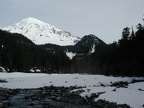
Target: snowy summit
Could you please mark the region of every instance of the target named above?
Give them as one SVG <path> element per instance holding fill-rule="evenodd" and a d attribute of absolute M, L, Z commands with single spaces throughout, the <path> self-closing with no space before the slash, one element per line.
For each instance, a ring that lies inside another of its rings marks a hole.
<path fill-rule="evenodd" d="M 34 43 L 39 45 L 40 44 L 46 44 L 48 43 L 55 44 L 63 46 L 68 45 L 73 45 L 79 41 L 80 39 L 80 38 L 73 35 L 69 32 L 58 29 L 52 25 L 49 24 L 41 21 L 37 19 L 31 17 L 27 17 L 29 18 L 24 19 L 19 22 L 14 24 L 14 25 L 2 28 L 4 30 L 8 31 L 12 33 L 18 33 L 22 34 L 28 38 L 29 39 L 33 41 Z"/>

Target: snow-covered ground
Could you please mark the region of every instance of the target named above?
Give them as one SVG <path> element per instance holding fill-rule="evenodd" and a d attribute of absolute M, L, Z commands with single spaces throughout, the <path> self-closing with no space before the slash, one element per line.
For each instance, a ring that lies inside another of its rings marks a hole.
<path fill-rule="evenodd" d="M 133 108 L 144 108 L 143 106 L 144 104 L 144 82 L 132 83 L 128 85 L 128 88 L 122 88 L 110 87 L 111 83 L 117 82 L 121 81 L 130 82 L 134 79 L 139 79 L 139 78 L 129 77 L 111 77 L 100 75 L 90 75 L 70 74 L 52 74 L 32 73 L 27 73 L 15 72 L 13 73 L 0 73 L 0 79 L 8 81 L 7 83 L 0 83 L 0 87 L 7 88 L 37 88 L 45 86 L 49 86 L 53 85 L 54 86 L 67 86 L 65 87 L 74 86 L 82 86 L 85 88 L 81 88 L 86 92 L 81 93 L 81 96 L 88 96 L 92 93 L 96 93 L 103 92 L 103 94 L 102 94 L 97 98 L 95 100 L 96 102 L 99 98 L 100 99 L 106 100 L 112 102 L 116 102 L 119 104 L 125 104 L 125 103 L 129 105 Z M 144 79 L 144 78 L 140 78 L 141 79 Z"/>

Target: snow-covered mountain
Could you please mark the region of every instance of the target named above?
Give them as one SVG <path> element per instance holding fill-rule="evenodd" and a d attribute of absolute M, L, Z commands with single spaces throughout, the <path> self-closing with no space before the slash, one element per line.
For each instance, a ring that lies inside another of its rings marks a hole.
<path fill-rule="evenodd" d="M 28 38 L 29 39 L 33 41 L 34 43 L 39 45 L 40 44 L 46 44 L 48 43 L 55 44 L 63 46 L 68 45 L 73 45 L 77 43 L 80 39 L 80 38 L 73 35 L 69 32 L 58 29 L 52 25 L 46 23 L 34 18 L 30 17 L 29 17 L 25 19 L 24 19 L 17 23 L 16 23 L 13 25 L 6 27 L 2 28 L 2 30 L 4 30 L 8 31 L 12 33 L 18 33 L 22 34 Z"/>

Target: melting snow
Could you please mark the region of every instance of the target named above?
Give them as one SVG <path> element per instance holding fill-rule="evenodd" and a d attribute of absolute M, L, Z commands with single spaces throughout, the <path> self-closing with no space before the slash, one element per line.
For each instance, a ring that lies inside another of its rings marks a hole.
<path fill-rule="evenodd" d="M 69 57 L 70 61 L 76 54 L 77 53 L 67 52 L 66 51 L 66 55 Z"/>
<path fill-rule="evenodd" d="M 89 53 L 91 54 L 95 52 L 95 44 L 93 44 L 93 47 L 92 47 L 90 52 Z"/>
<path fill-rule="evenodd" d="M 0 87 L 9 88 L 36 88 L 40 87 L 53 85 L 56 86 L 67 86 L 65 87 L 74 86 L 83 86 L 86 88 L 81 88 L 86 92 L 81 93 L 81 96 L 91 95 L 91 93 L 94 93 L 103 92 L 98 98 L 95 99 L 96 102 L 99 98 L 100 99 L 106 100 L 112 102 L 116 102 L 119 104 L 125 104 L 125 103 L 129 105 L 133 108 L 143 108 L 144 102 L 144 82 L 132 83 L 128 85 L 128 88 L 122 88 L 110 87 L 111 83 L 122 81 L 130 82 L 134 79 L 138 79 L 139 78 L 127 77 L 115 77 L 109 76 L 111 77 L 100 75 L 90 75 L 70 74 L 52 74 L 32 73 L 27 73 L 15 72 L 13 73 L 0 73 L 0 79 L 4 79 L 9 82 L 7 83 L 0 83 Z M 144 79 L 144 78 L 140 77 L 143 79 Z M 116 89 L 115 91 L 113 90 Z"/>

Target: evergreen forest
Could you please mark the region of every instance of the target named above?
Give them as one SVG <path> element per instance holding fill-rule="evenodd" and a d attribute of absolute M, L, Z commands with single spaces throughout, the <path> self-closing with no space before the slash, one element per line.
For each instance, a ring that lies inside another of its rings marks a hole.
<path fill-rule="evenodd" d="M 76 73 L 99 74 L 107 75 L 122 76 L 144 76 L 144 25 L 139 23 L 136 27 L 138 29 L 134 32 L 133 28 L 125 27 L 122 31 L 121 39 L 120 39 L 116 42 L 110 43 L 112 44 L 107 44 L 92 34 L 84 36 L 78 43 L 73 46 L 62 46 L 49 44 L 41 45 L 36 45 L 30 40 L 24 36 L 20 34 L 14 33 L 10 33 L 6 31 L 0 30 L 0 67 L 4 67 L 7 71 L 11 72 L 15 71 L 28 72 L 32 69 L 36 71 L 37 68 L 41 71 L 39 72 L 50 73 Z M 66 55 L 65 51 L 69 51 L 77 54 L 74 56 L 72 60 Z M 92 46 L 90 45 L 95 44 L 96 49 L 94 53 L 89 54 L 89 50 Z M 94 40 L 96 37 L 99 42 L 95 43 Z"/>

